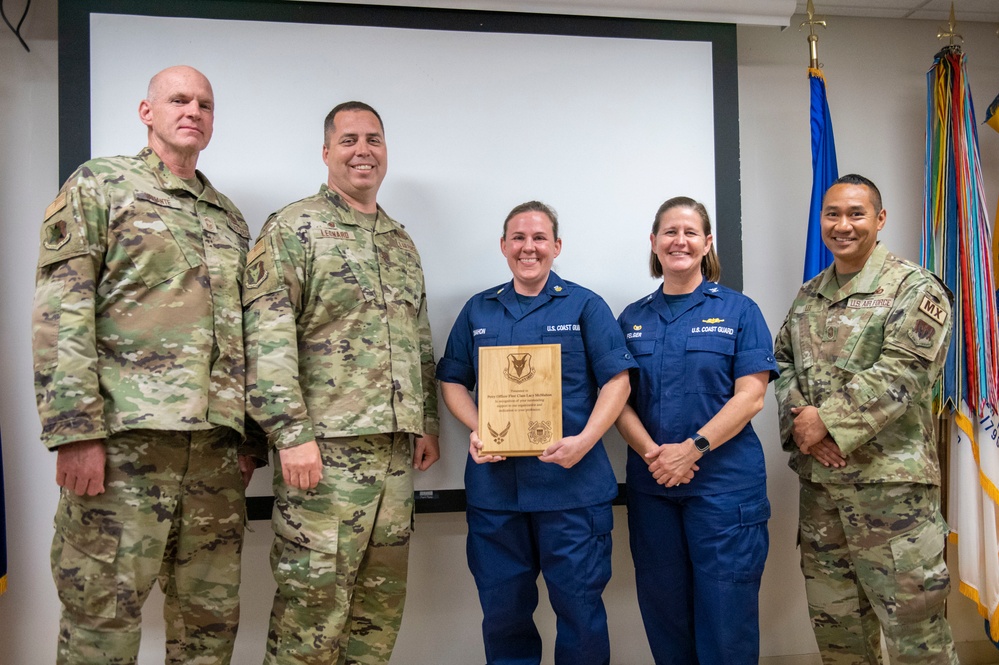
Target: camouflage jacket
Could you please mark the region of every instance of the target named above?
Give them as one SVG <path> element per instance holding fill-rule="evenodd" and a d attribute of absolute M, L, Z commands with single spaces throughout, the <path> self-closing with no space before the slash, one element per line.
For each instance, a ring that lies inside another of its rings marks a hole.
<path fill-rule="evenodd" d="M 930 272 L 891 254 L 879 243 L 862 270 L 840 289 L 832 266 L 802 286 L 777 337 L 774 350 L 781 374 L 775 383 L 783 448 L 791 453 L 790 466 L 803 477 L 819 483 L 912 482 L 939 484 L 940 476 L 931 403 L 933 386 L 943 367 L 951 333 L 951 307 L 946 289 Z M 793 407 L 804 405 L 816 406 L 822 420 L 848 461 L 843 468 L 828 468 L 799 452 L 792 439 Z"/>
<path fill-rule="evenodd" d="M 320 438 L 394 432 L 439 433 L 434 359 L 420 256 L 407 232 L 379 208 L 376 222 L 353 210 L 338 194 L 323 185 L 318 194 L 286 206 L 269 218 L 248 257 L 244 296 L 244 321 L 247 350 L 247 412 L 264 428 L 273 447 L 285 448 Z"/>
<path fill-rule="evenodd" d="M 66 182 L 46 212 L 42 228 L 32 325 L 36 397 L 46 446 L 51 447 L 131 429 L 192 430 L 222 425 L 244 432 L 244 365 L 239 285 L 249 241 L 249 230 L 238 209 L 199 173 L 204 189 L 199 196 L 169 170 L 152 150 L 145 148 L 136 157 L 120 156 L 87 161 Z"/>

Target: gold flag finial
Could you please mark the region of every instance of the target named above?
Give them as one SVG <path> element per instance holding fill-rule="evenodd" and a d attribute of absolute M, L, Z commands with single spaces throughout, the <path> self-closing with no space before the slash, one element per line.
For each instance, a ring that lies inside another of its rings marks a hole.
<path fill-rule="evenodd" d="M 956 26 L 956 22 L 954 2 L 952 0 L 950 10 L 948 26 L 945 31 L 938 33 L 937 38 L 942 39 L 946 38 L 949 39 L 949 46 L 955 46 L 954 37 L 960 39 L 963 43 L 963 37 L 959 34 L 955 32 Z"/>
<path fill-rule="evenodd" d="M 799 30 L 807 25 L 809 28 L 809 33 L 807 40 L 809 44 L 810 58 L 810 67 L 814 69 L 819 68 L 817 52 L 817 45 L 818 37 L 815 33 L 814 28 L 817 25 L 827 27 L 826 21 L 815 16 L 814 4 L 812 0 L 808 0 L 806 8 L 806 12 L 808 20 L 800 23 Z"/>

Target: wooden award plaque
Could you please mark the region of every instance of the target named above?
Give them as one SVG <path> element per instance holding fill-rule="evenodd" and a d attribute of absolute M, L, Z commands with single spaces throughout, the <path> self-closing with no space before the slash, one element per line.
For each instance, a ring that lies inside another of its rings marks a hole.
<path fill-rule="evenodd" d="M 560 344 L 479 347 L 478 397 L 479 437 L 483 444 L 482 453 L 487 454 L 509 456 L 537 456 L 562 436 L 561 351 Z"/>

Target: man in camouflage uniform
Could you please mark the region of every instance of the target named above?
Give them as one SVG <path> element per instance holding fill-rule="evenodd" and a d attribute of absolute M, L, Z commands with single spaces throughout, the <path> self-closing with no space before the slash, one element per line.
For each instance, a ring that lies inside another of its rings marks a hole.
<path fill-rule="evenodd" d="M 323 158 L 328 167 L 328 183 L 315 195 L 289 205 L 269 218 L 248 258 L 244 297 L 248 382 L 248 413 L 262 426 L 275 450 L 272 568 L 278 586 L 271 615 L 266 663 L 388 663 L 400 623 L 404 600 L 413 499 L 412 467 L 425 470 L 439 458 L 435 369 L 420 256 L 407 232 L 377 205 L 376 196 L 388 164 L 382 120 L 369 105 L 351 101 L 334 108 L 325 119 Z"/>
<path fill-rule="evenodd" d="M 802 286 L 776 339 L 776 355 L 781 375 L 775 382 L 783 447 L 791 453 L 790 465 L 800 476 L 800 545 L 809 609 L 824 664 L 881 664 L 880 635 L 883 629 L 892 665 L 957 663 L 950 629 L 943 612 L 951 582 L 943 556 L 948 529 L 940 512 L 940 478 L 931 405 L 933 385 L 942 370 L 951 332 L 950 305 L 945 287 L 930 273 L 888 252 L 876 239 L 887 218 L 876 186 L 863 176 L 846 175 L 827 189 L 823 203 L 822 236 L 835 264 Z"/>
<path fill-rule="evenodd" d="M 167 663 L 194 665 L 229 664 L 238 621 L 238 591 L 244 515 L 243 488 L 252 473 L 252 461 L 236 454 L 244 429 L 244 362 L 238 277 L 245 264 L 249 233 L 241 214 L 194 166 L 212 135 L 214 100 L 209 81 L 198 71 L 181 65 L 154 75 L 138 115 L 148 129 L 148 146 L 135 155 L 88 160 L 69 178 L 45 213 L 37 275 L 33 322 L 35 384 L 44 444 L 57 451 L 57 483 L 62 487 L 51 562 L 62 609 L 58 645 L 58 663 L 117 665 L 137 662 L 142 606 L 157 578 L 165 594 Z"/>

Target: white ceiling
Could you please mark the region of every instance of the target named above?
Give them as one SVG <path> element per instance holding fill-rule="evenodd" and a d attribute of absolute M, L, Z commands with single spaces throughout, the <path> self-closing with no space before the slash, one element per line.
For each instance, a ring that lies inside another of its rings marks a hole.
<path fill-rule="evenodd" d="M 951 0 L 813 0 L 816 15 L 922 19 L 948 21 L 951 4 Z M 958 26 L 964 21 L 971 21 L 999 23 L 999 0 L 954 0 L 955 15 Z M 804 14 L 808 0 L 797 0 L 795 13 Z"/>
<path fill-rule="evenodd" d="M 723 22 L 756 25 L 790 25 L 792 15 L 804 15 L 807 0 L 338 0 L 351 3 L 427 7 L 443 7 L 467 9 L 683 20 Z M 946 24 L 952 0 L 813 0 L 817 17 L 844 16 L 934 20 Z M 57 0 L 36 0 L 31 6 L 22 34 L 35 39 L 54 39 L 56 35 L 56 14 Z M 959 33 L 961 23 L 971 21 L 999 24 L 999 0 L 954 0 Z M 28 0 L 5 0 L 5 10 L 17 21 Z M 6 33 L 4 38 L 12 37 L 1 24 L 0 30 Z"/>

